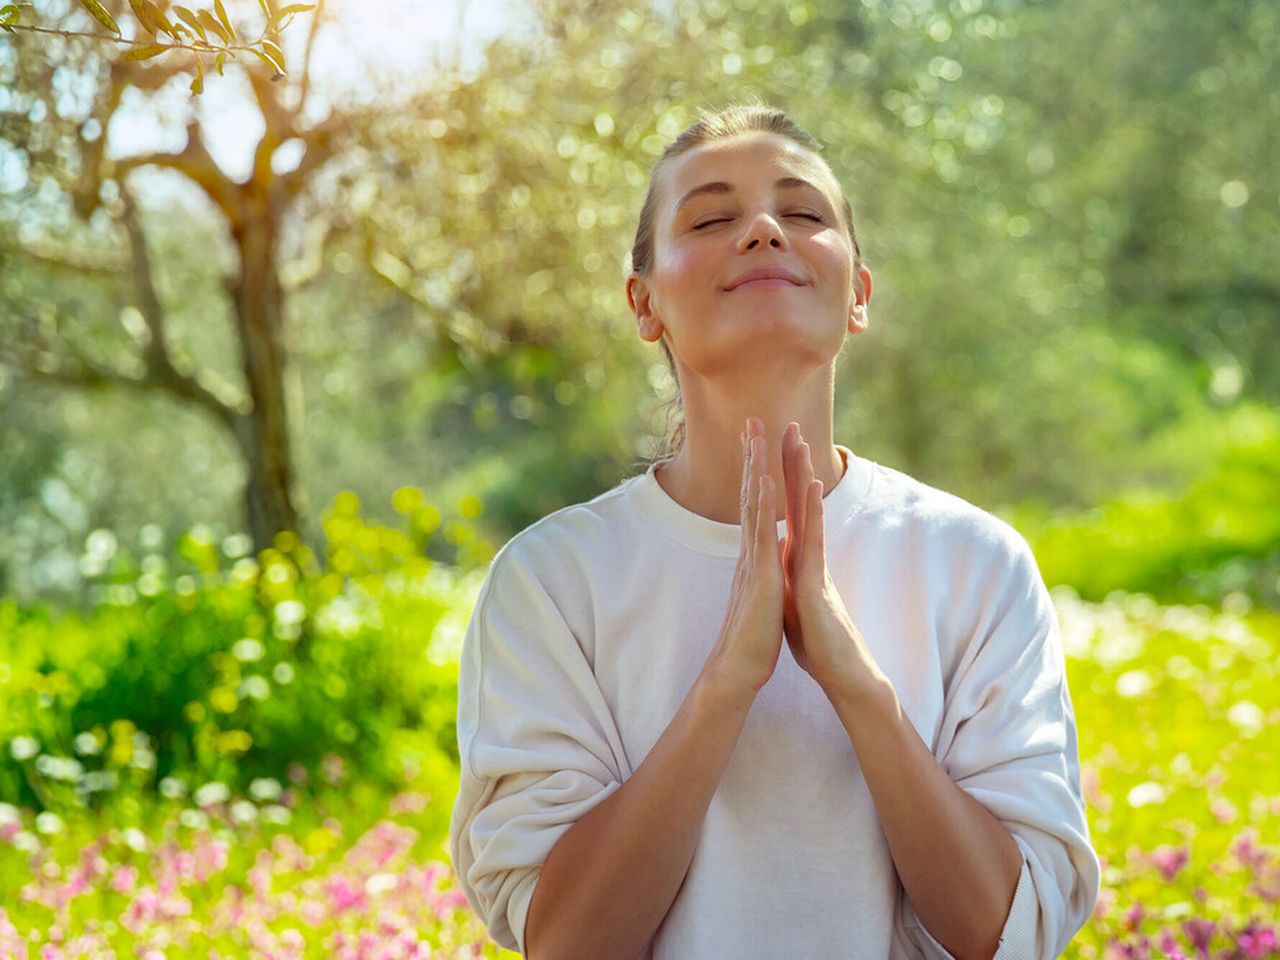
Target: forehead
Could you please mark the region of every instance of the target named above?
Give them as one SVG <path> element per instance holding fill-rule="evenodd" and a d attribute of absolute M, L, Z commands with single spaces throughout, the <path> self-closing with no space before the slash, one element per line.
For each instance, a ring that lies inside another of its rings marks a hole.
<path fill-rule="evenodd" d="M 760 183 L 773 184 L 778 178 L 793 177 L 811 183 L 826 195 L 838 210 L 840 189 L 826 163 L 812 151 L 787 137 L 766 132 L 754 132 L 701 145 L 680 156 L 665 170 L 662 206 L 667 216 L 673 216 L 682 198 L 698 187 L 711 182 L 724 182 L 735 188 L 754 186 Z"/>

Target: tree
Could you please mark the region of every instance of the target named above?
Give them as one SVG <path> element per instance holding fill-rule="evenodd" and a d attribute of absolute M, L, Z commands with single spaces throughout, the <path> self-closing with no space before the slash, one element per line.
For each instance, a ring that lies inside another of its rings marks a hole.
<path fill-rule="evenodd" d="M 104 155 L 107 134 L 128 96 L 156 93 L 199 67 L 199 57 L 187 62 L 172 55 L 155 64 L 104 52 L 100 43 L 75 34 L 36 44 L 8 38 L 16 53 L 3 139 L 24 158 L 27 202 L 48 187 L 65 194 L 83 221 L 103 210 L 124 235 L 130 283 L 127 290 L 116 284 L 115 292 L 135 308 L 142 324 L 132 332 L 140 351 L 127 363 L 94 360 L 62 331 L 58 315 L 67 305 L 34 302 L 16 282 L 1 288 L 8 329 L 0 361 L 24 376 L 94 390 L 116 386 L 162 391 L 209 414 L 231 434 L 248 467 L 244 501 L 248 529 L 258 551 L 271 545 L 276 533 L 300 526 L 293 495 L 289 418 L 285 397 L 284 296 L 280 278 L 279 243 L 283 219 L 320 169 L 340 151 L 350 128 L 348 119 L 335 111 L 317 122 L 308 116 L 313 44 L 324 14 L 321 2 L 307 33 L 299 81 L 282 82 L 277 63 L 241 65 L 264 126 L 248 179 L 238 182 L 220 168 L 209 152 L 200 120 L 193 115 L 186 125 L 186 143 L 181 149 L 140 153 L 115 160 Z M 180 369 L 172 355 L 166 331 L 167 307 L 157 290 L 156 274 L 129 174 L 143 168 L 173 169 L 201 191 L 222 219 L 237 261 L 225 283 L 241 355 L 243 387 L 221 389 L 198 369 Z M 18 263 L 62 258 L 39 249 L 44 240 L 35 231 L 9 230 L 4 256 Z M 69 74 L 94 91 L 79 103 L 67 103 L 59 88 Z M 293 168 L 277 172 L 272 161 L 287 142 L 301 147 L 301 158 Z M 283 13 L 272 0 L 263 0 L 268 35 Z M 78 11 L 64 18 L 77 26 Z"/>

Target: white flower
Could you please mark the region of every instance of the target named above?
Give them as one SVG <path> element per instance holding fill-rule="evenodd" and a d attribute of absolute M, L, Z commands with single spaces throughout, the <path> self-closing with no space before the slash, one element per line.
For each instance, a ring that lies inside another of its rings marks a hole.
<path fill-rule="evenodd" d="M 253 662 L 262 658 L 265 653 L 265 648 L 259 640 L 252 638 L 243 638 L 235 642 L 232 648 L 233 655 L 241 662 Z"/>
<path fill-rule="evenodd" d="M 282 785 L 273 778 L 257 778 L 250 783 L 249 790 L 250 796 L 256 801 L 278 800 L 282 793 Z"/>
<path fill-rule="evenodd" d="M 255 675 L 244 678 L 237 687 L 237 696 L 242 699 L 248 698 L 262 700 L 269 698 L 270 694 L 270 688 L 268 682 L 261 676 Z"/>
<path fill-rule="evenodd" d="M 285 600 L 275 605 L 274 610 L 275 619 L 282 625 L 298 624 L 305 618 L 306 612 L 305 606 L 297 600 Z"/>
<path fill-rule="evenodd" d="M 1116 691 L 1119 696 L 1126 698 L 1133 698 L 1142 696 L 1150 692 L 1153 686 L 1152 678 L 1147 671 L 1139 669 L 1125 672 L 1118 677 L 1116 683 Z"/>
<path fill-rule="evenodd" d="M 25 853 L 31 853 L 40 849 L 40 843 L 38 838 L 32 833 L 28 831 L 21 831 L 13 836 L 10 842 L 15 849 Z"/>
<path fill-rule="evenodd" d="M 75 759 L 42 754 L 35 760 L 35 767 L 40 774 L 50 779 L 68 782 L 73 782 L 79 779 L 84 771 L 82 765 Z"/>
<path fill-rule="evenodd" d="M 1134 787 L 1128 792 L 1127 799 L 1130 806 L 1135 808 L 1143 806 L 1163 803 L 1167 797 L 1167 792 L 1163 786 L 1153 781 L 1146 781 Z"/>
<path fill-rule="evenodd" d="M 1265 723 L 1265 717 L 1263 711 L 1255 704 L 1250 701 L 1243 700 L 1234 704 L 1227 712 L 1227 719 L 1238 728 L 1243 736 L 1249 738 L 1257 735 L 1262 729 Z"/>
<path fill-rule="evenodd" d="M 76 736 L 73 742 L 75 751 L 82 755 L 98 755 L 101 751 L 101 745 L 98 739 L 93 733 L 87 732 L 82 732 Z"/>
<path fill-rule="evenodd" d="M 256 821 L 258 816 L 258 812 L 254 804 L 246 800 L 239 800 L 232 804 L 230 810 L 230 815 L 233 822 L 244 825 L 252 823 Z"/>
<path fill-rule="evenodd" d="M 12 739 L 10 743 L 11 755 L 20 762 L 27 760 L 39 753 L 40 742 L 31 736 L 20 735 Z"/>
<path fill-rule="evenodd" d="M 145 834 L 141 830 L 131 827 L 125 829 L 122 834 L 123 839 L 126 845 L 136 852 L 142 853 L 147 850 L 147 839 Z"/>
<path fill-rule="evenodd" d="M 194 800 L 198 807 L 206 807 L 218 803 L 226 802 L 229 797 L 229 790 L 226 785 L 220 782 L 215 781 L 203 785 L 194 792 Z"/>
<path fill-rule="evenodd" d="M 395 874 L 387 873 L 378 873 L 370 876 L 366 882 L 366 891 L 371 895 L 375 895 L 395 889 L 399 880 Z"/>
<path fill-rule="evenodd" d="M 291 820 L 291 811 L 287 808 L 278 804 L 272 804 L 261 810 L 261 816 L 264 821 L 279 825 L 283 825 L 288 824 Z"/>
<path fill-rule="evenodd" d="M 35 824 L 38 832 L 46 834 L 51 834 L 60 833 L 64 828 L 64 823 L 60 817 L 55 813 L 49 811 L 45 811 L 37 815 Z"/>

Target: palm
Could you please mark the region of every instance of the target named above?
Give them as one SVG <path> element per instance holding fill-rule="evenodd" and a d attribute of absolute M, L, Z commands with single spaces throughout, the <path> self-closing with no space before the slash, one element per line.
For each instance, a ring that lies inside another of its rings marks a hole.
<path fill-rule="evenodd" d="M 805 650 L 800 617 L 793 587 L 795 563 L 799 553 L 799 544 L 794 542 L 790 529 L 781 546 L 781 556 L 784 580 L 783 627 L 784 633 L 796 662 L 808 673 L 809 665 Z"/>

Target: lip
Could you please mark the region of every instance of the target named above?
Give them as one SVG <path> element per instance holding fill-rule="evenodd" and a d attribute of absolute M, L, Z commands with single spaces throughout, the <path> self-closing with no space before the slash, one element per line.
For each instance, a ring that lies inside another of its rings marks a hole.
<path fill-rule="evenodd" d="M 726 293 L 732 291 L 741 286 L 749 284 L 751 288 L 759 289 L 780 286 L 788 284 L 798 286 L 803 285 L 803 281 L 795 273 L 780 267 L 769 267 L 750 270 L 738 276 L 725 289 Z M 759 282 L 762 281 L 780 281 L 783 283 L 775 282 Z"/>

